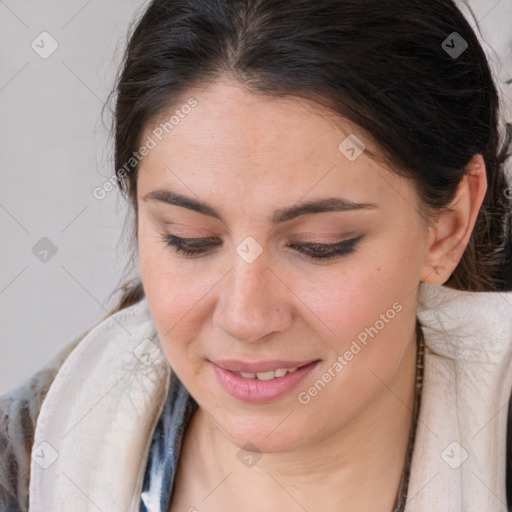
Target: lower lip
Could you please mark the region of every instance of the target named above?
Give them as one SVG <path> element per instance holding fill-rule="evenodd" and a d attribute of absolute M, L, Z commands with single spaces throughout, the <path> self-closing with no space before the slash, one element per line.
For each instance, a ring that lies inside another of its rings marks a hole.
<path fill-rule="evenodd" d="M 251 403 L 261 403 L 280 398 L 289 392 L 294 388 L 315 368 L 319 361 L 315 361 L 298 369 L 294 372 L 288 373 L 283 377 L 271 379 L 266 381 L 262 380 L 245 378 L 235 373 L 213 364 L 213 369 L 216 377 L 221 386 L 233 397 L 240 400 Z"/>

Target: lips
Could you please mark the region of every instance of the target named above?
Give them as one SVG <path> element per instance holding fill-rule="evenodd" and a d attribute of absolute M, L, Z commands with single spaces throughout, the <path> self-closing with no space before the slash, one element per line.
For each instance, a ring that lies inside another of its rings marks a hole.
<path fill-rule="evenodd" d="M 263 403 L 278 399 L 288 394 L 299 385 L 319 364 L 320 360 L 302 361 L 286 361 L 280 360 L 251 363 L 239 361 L 228 360 L 214 362 L 210 361 L 214 376 L 222 388 L 235 399 L 250 403 Z M 240 371 L 238 370 L 259 370 L 257 371 Z"/>

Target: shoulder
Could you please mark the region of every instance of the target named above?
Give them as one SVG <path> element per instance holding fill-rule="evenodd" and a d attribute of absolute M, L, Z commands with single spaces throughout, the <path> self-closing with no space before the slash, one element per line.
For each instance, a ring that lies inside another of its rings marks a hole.
<path fill-rule="evenodd" d="M 50 385 L 67 357 L 89 331 L 87 331 L 68 344 L 52 359 L 42 368 L 15 388 L 0 396 L 0 511 L 5 512 L 15 512 L 28 510 L 28 491 L 30 472 L 30 459 L 36 422 L 40 409 Z"/>

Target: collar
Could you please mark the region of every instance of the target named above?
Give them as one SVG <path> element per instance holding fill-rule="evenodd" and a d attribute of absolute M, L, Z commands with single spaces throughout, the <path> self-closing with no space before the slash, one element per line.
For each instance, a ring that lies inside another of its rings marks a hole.
<path fill-rule="evenodd" d="M 426 346 L 424 369 L 424 384 L 412 462 L 406 512 L 437 510 L 474 512 L 483 511 L 507 511 L 505 482 L 506 470 L 506 440 L 508 407 L 512 386 L 512 292 L 465 292 L 443 287 L 423 284 L 420 289 L 418 315 L 424 330 Z"/>
<path fill-rule="evenodd" d="M 100 510 L 112 512 L 138 512 L 146 467 L 155 429 L 164 409 L 171 385 L 171 369 L 159 341 L 147 302 L 145 297 L 140 302 L 109 317 L 91 331 L 68 356 L 52 383 L 41 407 L 34 435 L 31 464 L 29 512 L 66 512 L 70 510 Z M 474 512 L 507 511 L 505 490 L 507 409 L 512 387 L 512 292 L 463 292 L 444 287 L 423 284 L 420 290 L 418 316 L 424 328 L 426 350 L 423 388 L 405 512 L 456 511 Z"/>
<path fill-rule="evenodd" d="M 50 387 L 41 407 L 34 434 L 29 491 L 29 512 L 66 512 L 70 510 L 121 512 L 134 512 L 138 510 L 145 468 L 155 426 L 163 410 L 170 383 L 170 367 L 158 341 L 147 301 L 143 300 L 110 316 L 89 332 L 65 360 Z"/>

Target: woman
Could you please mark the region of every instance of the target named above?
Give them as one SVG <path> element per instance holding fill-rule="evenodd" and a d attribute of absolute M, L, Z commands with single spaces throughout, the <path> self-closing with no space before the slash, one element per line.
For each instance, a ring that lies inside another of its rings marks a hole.
<path fill-rule="evenodd" d="M 117 308 L 20 388 L 2 399 L 0 502 L 3 510 L 58 511 L 340 511 L 503 511 L 512 505 L 511 469 L 506 467 L 509 398 L 512 386 L 512 256 L 511 201 L 503 165 L 510 154 L 512 130 L 499 124 L 500 101 L 486 58 L 474 32 L 452 1 L 237 0 L 153 0 L 138 21 L 130 39 L 117 85 L 114 127 L 116 178 L 133 208 L 133 243 L 141 280 L 125 285 Z M 99 196 L 112 184 L 94 190 Z"/>

